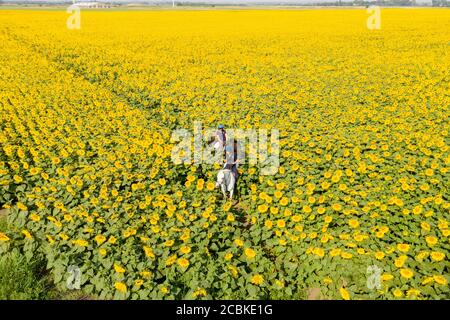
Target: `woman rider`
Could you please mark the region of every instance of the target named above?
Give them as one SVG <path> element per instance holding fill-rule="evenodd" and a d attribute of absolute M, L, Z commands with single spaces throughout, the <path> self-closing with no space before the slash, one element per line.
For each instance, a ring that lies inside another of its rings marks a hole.
<path fill-rule="evenodd" d="M 239 163 L 238 154 L 238 147 L 237 142 L 235 139 L 233 142 L 233 147 L 231 146 L 226 146 L 225 149 L 225 162 L 224 169 L 228 169 L 231 170 L 234 176 L 236 181 L 238 180 L 238 161 Z"/>

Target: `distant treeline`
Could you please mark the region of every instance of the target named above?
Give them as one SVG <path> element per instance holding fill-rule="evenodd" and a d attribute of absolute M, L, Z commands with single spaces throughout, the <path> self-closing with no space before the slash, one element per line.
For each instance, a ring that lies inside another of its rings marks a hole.
<path fill-rule="evenodd" d="M 257 3 L 215 3 L 213 4 L 205 2 L 191 2 L 175 1 L 175 6 L 198 7 L 214 7 L 231 6 L 235 7 L 270 6 L 368 6 L 372 5 L 389 6 L 422 6 L 445 7 L 450 7 L 450 0 L 433 0 L 429 3 L 417 2 L 414 0 L 387 0 L 365 1 L 361 0 L 347 1 L 338 0 L 332 1 L 325 0 L 325 2 L 303 3 L 300 1 L 297 3 L 285 3 L 282 1 L 278 2 L 264 1 Z M 134 1 L 112 2 L 101 0 L 76 0 L 75 2 L 97 2 L 114 6 L 128 6 L 131 4 L 145 6 L 165 6 L 169 5 L 172 6 L 172 1 L 150 2 L 140 1 L 132 2 Z M 34 1 L 0 0 L 0 4 L 18 5 L 48 6 L 72 3 L 74 2 L 72 0 L 51 1 L 47 2 L 43 1 L 38 2 Z"/>

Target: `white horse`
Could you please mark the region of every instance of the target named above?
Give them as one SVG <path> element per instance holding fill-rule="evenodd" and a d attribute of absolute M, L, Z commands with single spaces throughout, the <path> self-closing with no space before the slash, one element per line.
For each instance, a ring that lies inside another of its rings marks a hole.
<path fill-rule="evenodd" d="M 229 192 L 230 195 L 229 198 L 232 199 L 236 182 L 236 181 L 235 177 L 231 170 L 227 169 L 223 169 L 218 172 L 217 177 L 216 187 L 220 187 L 225 198 L 226 196 L 226 192 Z"/>

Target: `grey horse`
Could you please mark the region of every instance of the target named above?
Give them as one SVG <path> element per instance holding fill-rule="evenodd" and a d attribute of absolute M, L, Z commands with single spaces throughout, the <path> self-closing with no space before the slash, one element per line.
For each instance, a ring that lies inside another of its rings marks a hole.
<path fill-rule="evenodd" d="M 230 195 L 229 198 L 232 199 L 236 182 L 235 176 L 234 175 L 232 171 L 228 169 L 223 169 L 218 172 L 217 177 L 216 187 L 220 187 L 225 198 L 226 198 L 226 192 L 229 192 Z"/>

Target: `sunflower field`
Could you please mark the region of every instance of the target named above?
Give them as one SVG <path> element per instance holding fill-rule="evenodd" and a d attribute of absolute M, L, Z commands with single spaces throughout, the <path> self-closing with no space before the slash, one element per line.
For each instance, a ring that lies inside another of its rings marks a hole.
<path fill-rule="evenodd" d="M 65 289 L 71 265 L 81 268 L 81 289 L 102 299 L 305 299 L 309 289 L 319 288 L 323 299 L 450 299 L 450 260 L 450 147 L 450 10 L 441 9 L 382 9 L 382 29 L 370 31 L 366 26 L 367 14 L 364 9 L 334 10 L 167 10 L 129 11 L 81 10 L 81 30 L 67 29 L 68 12 L 61 10 L 0 10 L 0 204 L 7 212 L 14 230 L 0 233 L 0 253 L 17 246 L 30 258 L 37 252 L 43 253 L 56 284 Z M 225 201 L 215 184 L 218 165 L 197 166 L 173 163 L 171 133 L 178 128 L 191 129 L 195 120 L 211 128 L 222 122 L 227 128 L 276 129 L 280 131 L 280 167 L 275 175 L 263 176 L 258 166 L 240 165 L 239 195 L 236 202 Z M 380 283 L 368 284 L 378 269 Z"/>

